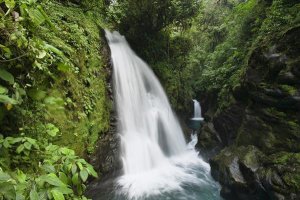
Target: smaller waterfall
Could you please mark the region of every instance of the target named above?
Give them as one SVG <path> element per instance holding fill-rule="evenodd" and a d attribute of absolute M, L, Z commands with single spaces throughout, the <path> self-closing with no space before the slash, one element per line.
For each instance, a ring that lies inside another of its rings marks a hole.
<path fill-rule="evenodd" d="M 194 104 L 194 118 L 193 116 L 192 120 L 203 120 L 202 116 L 200 103 L 196 100 L 195 99 L 193 100 Z"/>

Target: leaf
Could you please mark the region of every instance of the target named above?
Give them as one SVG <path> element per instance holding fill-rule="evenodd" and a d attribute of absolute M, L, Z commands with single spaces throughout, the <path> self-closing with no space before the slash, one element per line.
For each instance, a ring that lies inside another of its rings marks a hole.
<path fill-rule="evenodd" d="M 14 82 L 14 78 L 13 75 L 4 69 L 0 69 L 0 78 L 10 83 L 11 84 L 15 83 Z"/>
<path fill-rule="evenodd" d="M 84 169 L 83 168 L 83 167 L 82 163 L 78 162 L 76 162 L 80 170 Z"/>
<path fill-rule="evenodd" d="M 24 145 L 26 149 L 31 150 L 32 144 L 28 142 L 25 142 Z"/>
<path fill-rule="evenodd" d="M 0 183 L 0 194 L 3 194 L 4 198 L 4 199 L 11 200 L 15 200 L 16 198 L 16 193 L 15 189 L 13 185 L 9 183 Z"/>
<path fill-rule="evenodd" d="M 54 173 L 56 171 L 54 166 L 53 165 L 45 164 L 41 167 L 47 172 L 50 173 Z"/>
<path fill-rule="evenodd" d="M 59 172 L 59 178 L 63 183 L 68 184 L 69 180 L 65 173 L 61 172 Z"/>
<path fill-rule="evenodd" d="M 65 200 L 64 195 L 59 191 L 54 189 L 52 190 L 51 191 L 52 196 L 53 195 L 54 200 Z"/>
<path fill-rule="evenodd" d="M 45 181 L 46 182 L 50 184 L 51 185 L 61 187 L 65 187 L 66 185 L 53 173 L 51 173 L 47 175 Z"/>
<path fill-rule="evenodd" d="M 6 95 L 0 95 L 0 101 L 1 103 L 10 104 L 16 104 L 19 102 L 17 101 L 14 99 L 13 99 Z"/>
<path fill-rule="evenodd" d="M 33 145 L 36 144 L 36 140 L 28 137 L 25 137 L 27 141 Z"/>
<path fill-rule="evenodd" d="M 91 175 L 96 178 L 98 177 L 98 176 L 97 172 L 93 169 L 92 165 L 87 164 L 89 165 L 87 165 L 87 170 L 89 173 Z"/>
<path fill-rule="evenodd" d="M 88 176 L 88 171 L 85 169 L 84 169 L 80 171 L 80 176 L 82 181 L 85 182 L 87 180 Z"/>
<path fill-rule="evenodd" d="M 71 189 L 67 187 L 55 187 L 54 189 L 62 193 L 63 194 L 71 194 L 75 192 Z"/>
<path fill-rule="evenodd" d="M 29 10 L 28 8 L 28 14 L 34 24 L 38 26 L 42 24 L 46 20 L 44 16 L 40 11 L 40 10 L 34 8 L 30 8 Z"/>
<path fill-rule="evenodd" d="M 16 200 L 25 200 L 25 196 L 24 196 L 22 191 L 18 191 L 17 189 L 16 194 Z M 19 187 L 19 186 L 18 185 L 18 187 Z"/>
<path fill-rule="evenodd" d="M 73 175 L 76 173 L 77 169 L 77 165 L 74 163 L 72 166 L 72 170 L 71 170 Z"/>
<path fill-rule="evenodd" d="M 72 178 L 72 182 L 74 185 L 78 185 L 79 183 L 79 177 L 77 172 L 76 174 L 74 174 Z"/>
<path fill-rule="evenodd" d="M 4 51 L 4 55 L 6 58 L 10 58 L 12 54 L 11 50 L 7 47 L 3 45 L 0 44 L 0 48 Z"/>
<path fill-rule="evenodd" d="M 39 200 L 39 196 L 36 190 L 34 189 L 33 188 L 30 192 L 30 200 Z"/>
<path fill-rule="evenodd" d="M 19 154 L 23 151 L 25 146 L 22 144 L 21 145 L 20 144 L 16 150 L 17 153 Z"/>
<path fill-rule="evenodd" d="M 54 125 L 50 123 L 49 123 L 46 125 L 47 131 L 46 130 L 47 134 L 53 137 L 55 137 L 59 131 L 59 129 Z"/>
<path fill-rule="evenodd" d="M 8 141 L 10 140 L 5 139 L 3 143 L 3 146 L 6 148 L 10 148 L 11 146 L 10 142 Z"/>
<path fill-rule="evenodd" d="M 66 72 L 70 71 L 71 67 L 67 64 L 63 63 L 59 63 L 57 66 L 57 68 L 59 71 Z"/>
<path fill-rule="evenodd" d="M 8 90 L 8 89 L 0 85 L 0 94 L 7 94 Z"/>
<path fill-rule="evenodd" d="M 7 8 L 11 9 L 15 7 L 15 1 L 13 0 L 5 0 L 5 4 Z"/>
<path fill-rule="evenodd" d="M 4 172 L 1 172 L 0 170 L 0 182 L 5 182 L 10 180 L 11 178 L 12 177 L 8 174 Z"/>
<path fill-rule="evenodd" d="M 10 143 L 13 144 L 17 143 L 22 141 L 23 138 L 19 137 L 15 138 L 14 137 Z"/>
<path fill-rule="evenodd" d="M 36 57 L 40 59 L 44 58 L 47 54 L 47 52 L 43 50 L 41 51 L 40 51 L 38 55 Z"/>
<path fill-rule="evenodd" d="M 55 47 L 49 44 L 44 44 L 44 47 L 45 49 L 54 53 L 61 57 L 65 57 L 64 56 L 63 52 L 58 49 Z"/>
<path fill-rule="evenodd" d="M 61 149 L 60 147 L 60 152 L 65 155 L 75 155 L 75 152 L 73 150 L 63 147 Z"/>
<path fill-rule="evenodd" d="M 21 170 L 17 170 L 17 172 L 16 179 L 17 179 L 19 183 L 26 183 L 26 178 L 27 178 L 26 174 L 24 174 Z"/>

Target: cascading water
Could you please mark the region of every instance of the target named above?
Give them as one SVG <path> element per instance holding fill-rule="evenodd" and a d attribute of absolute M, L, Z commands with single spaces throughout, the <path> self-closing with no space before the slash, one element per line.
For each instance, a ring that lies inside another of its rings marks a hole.
<path fill-rule="evenodd" d="M 209 165 L 200 158 L 194 148 L 197 138 L 194 137 L 191 143 L 187 145 L 184 138 L 182 130 L 174 113 L 171 108 L 165 93 L 157 78 L 144 61 L 141 60 L 130 48 L 124 37 L 117 32 L 112 32 L 106 31 L 106 36 L 110 46 L 114 72 L 114 89 L 119 122 L 118 127 L 121 137 L 121 157 L 123 164 L 123 175 L 117 179 L 117 183 L 119 193 L 117 197 L 109 199 L 193 199 L 214 200 L 220 198 L 218 194 L 219 187 L 211 178 L 209 174 L 210 170 Z"/>
<path fill-rule="evenodd" d="M 192 119 L 203 119 L 202 116 L 200 103 L 196 100 L 195 99 L 193 100 L 194 104 L 194 118 Z"/>

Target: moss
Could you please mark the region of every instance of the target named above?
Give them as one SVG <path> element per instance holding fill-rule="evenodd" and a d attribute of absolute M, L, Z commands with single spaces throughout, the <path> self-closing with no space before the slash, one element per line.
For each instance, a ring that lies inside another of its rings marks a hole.
<path fill-rule="evenodd" d="M 235 141 L 237 145 L 253 145 L 253 144 L 259 148 L 265 151 L 269 151 L 272 150 L 276 141 L 276 137 L 274 135 L 272 127 L 267 124 L 262 120 L 258 117 L 250 117 L 249 115 L 248 119 L 243 122 L 239 130 L 238 131 L 238 135 L 236 141 Z"/>
<path fill-rule="evenodd" d="M 97 13 L 86 12 L 80 8 L 76 7 L 65 6 L 58 3 L 50 2 L 46 4 L 46 10 L 53 22 L 60 31 L 56 33 L 41 33 L 40 37 L 44 37 L 50 42 L 63 47 L 66 54 L 70 54 L 70 58 L 77 69 L 77 73 L 66 73 L 59 76 L 51 90 L 56 90 L 60 92 L 65 103 L 69 109 L 64 109 L 65 115 L 56 115 L 53 113 L 50 114 L 60 129 L 63 135 L 61 139 L 58 143 L 72 147 L 78 153 L 82 156 L 87 146 L 89 154 L 93 152 L 95 143 L 99 137 L 99 134 L 108 130 L 109 126 L 109 106 L 110 102 L 107 98 L 106 89 L 106 74 L 104 70 L 104 63 L 101 57 L 101 41 L 99 25 L 102 25 L 101 19 Z M 71 103 L 66 103 L 67 97 Z"/>
<path fill-rule="evenodd" d="M 285 92 L 292 96 L 296 95 L 297 91 L 297 88 L 289 85 L 280 85 L 280 88 Z"/>
<path fill-rule="evenodd" d="M 284 118 L 286 117 L 286 113 L 281 111 L 278 111 L 277 109 L 270 107 L 272 108 L 266 108 L 261 110 L 268 115 L 273 116 L 280 118 Z"/>
<path fill-rule="evenodd" d="M 272 166 L 273 169 L 277 169 L 280 173 L 283 180 L 288 186 L 289 187 L 288 191 L 297 192 L 299 191 L 300 187 L 300 153 L 296 153 L 284 152 L 283 151 L 278 153 L 270 155 L 264 162 L 269 166 Z"/>
<path fill-rule="evenodd" d="M 42 138 L 43 132 L 42 124 L 52 123 L 60 130 L 60 134 L 54 139 L 54 143 L 74 149 L 79 156 L 84 156 L 85 153 L 93 153 L 95 144 L 101 134 L 109 129 L 110 107 L 110 101 L 107 97 L 106 85 L 107 73 L 105 68 L 106 64 L 102 56 L 103 43 L 103 39 L 100 34 L 100 27 L 103 26 L 99 12 L 90 12 L 71 4 L 67 5 L 53 1 L 41 2 L 41 4 L 51 21 L 53 27 L 45 25 L 35 27 L 25 26 L 30 33 L 29 38 L 32 43 L 37 44 L 44 44 L 51 45 L 59 55 L 58 57 L 55 53 L 48 54 L 48 60 L 42 60 L 38 68 L 33 66 L 28 76 L 32 80 L 31 87 L 28 91 L 29 98 L 25 99 L 23 105 L 19 106 L 11 112 L 11 118 L 18 122 L 21 129 L 26 130 L 26 134 L 31 135 L 37 138 Z M 25 60 L 28 64 L 36 59 L 34 54 L 34 57 Z"/>

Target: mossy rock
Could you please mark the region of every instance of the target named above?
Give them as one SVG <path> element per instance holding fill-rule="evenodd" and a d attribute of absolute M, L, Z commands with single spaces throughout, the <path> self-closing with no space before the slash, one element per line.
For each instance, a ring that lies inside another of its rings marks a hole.
<path fill-rule="evenodd" d="M 259 179 L 257 178 L 256 173 L 261 166 L 261 162 L 264 158 L 264 154 L 254 146 L 241 147 L 231 146 L 224 149 L 218 155 L 213 158 L 210 162 L 212 169 L 212 176 L 221 183 L 222 186 L 221 195 L 226 198 L 231 199 L 269 199 L 268 195 L 264 190 L 259 183 Z"/>

